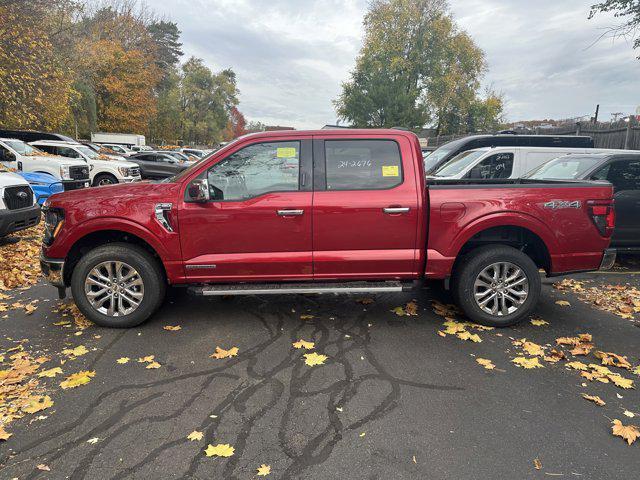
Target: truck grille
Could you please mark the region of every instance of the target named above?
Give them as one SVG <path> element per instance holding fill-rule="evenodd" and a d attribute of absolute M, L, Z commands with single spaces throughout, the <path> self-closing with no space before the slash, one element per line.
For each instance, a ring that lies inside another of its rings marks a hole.
<path fill-rule="evenodd" d="M 138 167 L 134 167 L 130 169 L 130 175 L 135 177 L 140 176 L 140 168 Z"/>
<path fill-rule="evenodd" d="M 70 191 L 84 188 L 85 186 L 85 182 L 78 182 L 64 181 L 63 184 L 64 191 Z"/>
<path fill-rule="evenodd" d="M 6 187 L 4 193 L 4 200 L 6 205 L 9 210 L 15 210 L 30 207 L 33 205 L 33 193 L 30 187 L 26 186 L 18 186 L 14 187 Z"/>
<path fill-rule="evenodd" d="M 70 176 L 72 180 L 87 180 L 89 177 L 89 166 L 71 166 L 69 170 Z"/>

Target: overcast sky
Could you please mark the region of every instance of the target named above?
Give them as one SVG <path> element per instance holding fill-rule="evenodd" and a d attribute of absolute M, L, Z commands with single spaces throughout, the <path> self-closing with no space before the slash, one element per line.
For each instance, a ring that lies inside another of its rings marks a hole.
<path fill-rule="evenodd" d="M 230 67 L 237 73 L 240 91 L 240 109 L 248 119 L 261 121 L 270 125 L 285 125 L 300 128 L 315 128 L 337 121 L 332 101 L 339 95 L 341 82 L 347 80 L 362 42 L 362 20 L 368 2 L 364 0 L 146 0 L 152 9 L 177 23 L 182 32 L 185 53 L 203 58 L 214 71 Z M 587 21 L 590 0 L 450 0 L 451 9 L 457 21 L 486 53 L 489 67 L 484 83 L 503 93 L 507 101 L 506 112 L 509 121 L 551 118 L 559 119 L 592 114 L 597 103 L 601 103 L 601 118 L 608 119 L 612 112 L 633 113 L 640 104 L 640 63 L 628 40 L 595 40 L 617 22 L 609 16 Z"/>

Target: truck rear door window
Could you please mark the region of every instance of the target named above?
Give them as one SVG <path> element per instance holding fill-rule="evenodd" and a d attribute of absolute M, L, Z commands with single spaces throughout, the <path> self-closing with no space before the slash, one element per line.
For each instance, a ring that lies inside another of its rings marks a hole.
<path fill-rule="evenodd" d="M 512 153 L 500 153 L 489 156 L 480 162 L 480 163 L 472 168 L 466 178 L 475 179 L 498 179 L 509 178 L 513 172 L 514 154 Z"/>
<path fill-rule="evenodd" d="M 325 140 L 326 178 L 327 190 L 378 190 L 389 189 L 401 184 L 403 180 L 402 162 L 398 144 L 391 140 Z"/>
<path fill-rule="evenodd" d="M 291 142 L 274 142 L 253 144 L 238 151 L 215 165 L 208 170 L 208 181 L 211 199 L 215 201 L 238 201 L 251 198 L 271 192 L 286 192 L 299 191 L 300 150 L 300 141 Z"/>

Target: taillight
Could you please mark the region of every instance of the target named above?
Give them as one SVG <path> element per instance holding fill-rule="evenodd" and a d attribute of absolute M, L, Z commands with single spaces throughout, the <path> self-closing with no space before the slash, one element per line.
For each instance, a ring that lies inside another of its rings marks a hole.
<path fill-rule="evenodd" d="M 589 213 L 595 225 L 598 229 L 601 235 L 605 237 L 610 237 L 613 233 L 615 225 L 615 217 L 614 200 L 589 200 L 587 203 Z"/>

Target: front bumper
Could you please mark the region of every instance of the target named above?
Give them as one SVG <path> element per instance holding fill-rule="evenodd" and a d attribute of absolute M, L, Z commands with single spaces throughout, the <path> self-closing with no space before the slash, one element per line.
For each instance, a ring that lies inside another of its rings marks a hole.
<path fill-rule="evenodd" d="M 90 186 L 90 179 L 86 178 L 88 179 L 82 180 L 63 180 L 62 183 L 64 191 L 71 191 L 79 189 L 86 188 Z"/>
<path fill-rule="evenodd" d="M 40 207 L 37 203 L 31 207 L 15 210 L 0 210 L 0 238 L 11 233 L 29 228 L 38 224 L 40 220 Z"/>
<path fill-rule="evenodd" d="M 50 259 L 46 257 L 41 253 L 40 258 L 40 264 L 43 275 L 50 284 L 59 288 L 66 288 L 64 281 L 64 260 L 54 259 Z"/>
<path fill-rule="evenodd" d="M 613 266 L 615 264 L 617 253 L 616 249 L 609 248 L 605 250 L 603 256 L 599 270 L 610 270 Z"/>
<path fill-rule="evenodd" d="M 121 182 L 122 183 L 129 183 L 138 182 L 142 180 L 142 178 L 141 176 L 137 176 L 135 177 L 124 177 Z"/>

